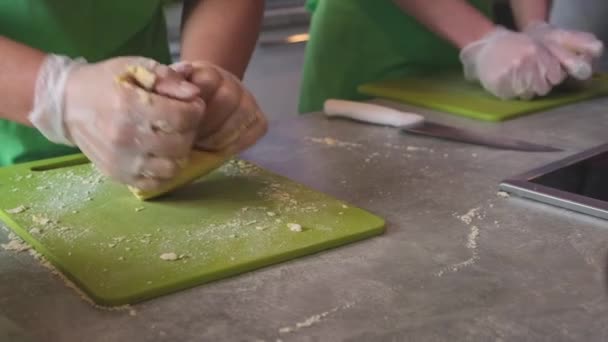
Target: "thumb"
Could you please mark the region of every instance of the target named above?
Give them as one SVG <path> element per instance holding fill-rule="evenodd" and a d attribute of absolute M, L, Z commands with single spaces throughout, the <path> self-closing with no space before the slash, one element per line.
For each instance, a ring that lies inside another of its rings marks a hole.
<path fill-rule="evenodd" d="M 155 71 L 157 79 L 152 90 L 157 94 L 184 101 L 189 101 L 194 100 L 199 96 L 200 92 L 199 87 L 187 80 L 189 75 L 187 68 L 185 70 L 185 75 L 165 65 L 159 65 Z"/>

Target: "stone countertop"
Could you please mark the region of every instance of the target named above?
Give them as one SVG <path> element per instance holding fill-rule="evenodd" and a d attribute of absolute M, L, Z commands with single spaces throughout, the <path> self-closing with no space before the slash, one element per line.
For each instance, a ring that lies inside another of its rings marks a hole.
<path fill-rule="evenodd" d="M 387 220 L 387 232 L 382 236 L 134 305 L 132 311 L 104 311 L 91 307 L 26 253 L 16 254 L 0 250 L 0 316 L 8 317 L 11 330 L 18 326 L 36 341 L 279 341 L 452 341 L 456 340 L 487 341 L 596 341 L 608 339 L 608 306 L 605 280 L 608 222 L 518 198 L 497 197 L 497 187 L 501 180 L 606 142 L 608 127 L 608 98 L 555 109 L 499 124 L 478 122 L 425 110 L 416 110 L 437 121 L 498 134 L 504 134 L 566 149 L 559 153 L 528 153 L 497 150 L 428 138 L 400 134 L 397 130 L 323 118 L 316 114 L 273 122 L 269 135 L 244 156 L 273 171 L 374 212 Z M 5 241 L 7 233 L 0 229 L 0 241 Z"/>

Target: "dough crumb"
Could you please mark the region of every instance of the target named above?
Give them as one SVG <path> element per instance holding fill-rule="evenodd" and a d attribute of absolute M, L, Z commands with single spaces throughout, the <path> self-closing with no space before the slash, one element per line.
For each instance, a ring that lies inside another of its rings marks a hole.
<path fill-rule="evenodd" d="M 136 316 L 137 314 L 136 310 L 132 309 L 129 310 L 129 315 L 132 316 Z"/>
<path fill-rule="evenodd" d="M 144 207 L 138 207 L 134 209 L 136 211 L 134 212 L 139 212 L 145 209 Z"/>
<path fill-rule="evenodd" d="M 41 216 L 33 215 L 32 216 L 32 221 L 35 223 L 42 225 L 48 225 L 51 221 L 49 218 Z"/>
<path fill-rule="evenodd" d="M 344 204 L 343 203 L 342 208 L 345 209 L 350 208 L 346 205 Z"/>
<path fill-rule="evenodd" d="M 276 215 L 276 213 L 272 212 L 267 212 L 267 215 L 271 217 L 277 216 Z"/>
<path fill-rule="evenodd" d="M 510 196 L 510 194 L 506 192 L 502 191 L 498 191 L 500 192 L 497 192 L 497 196 L 501 198 L 509 198 Z"/>
<path fill-rule="evenodd" d="M 255 229 L 261 231 L 265 230 L 266 228 L 267 227 L 260 226 L 256 226 Z"/>
<path fill-rule="evenodd" d="M 302 226 L 300 224 L 292 223 L 288 223 L 287 226 L 292 232 L 302 232 Z"/>
<path fill-rule="evenodd" d="M 29 208 L 23 205 L 18 206 L 18 207 L 6 210 L 7 213 L 10 214 L 18 214 L 23 212 L 29 209 Z"/>
<path fill-rule="evenodd" d="M 279 333 L 284 334 L 292 332 L 294 330 L 290 327 L 284 327 L 279 329 Z"/>
<path fill-rule="evenodd" d="M 174 261 L 178 260 L 178 256 L 177 254 L 173 252 L 168 252 L 170 253 L 164 253 L 160 255 L 160 259 L 161 259 L 165 261 Z"/>

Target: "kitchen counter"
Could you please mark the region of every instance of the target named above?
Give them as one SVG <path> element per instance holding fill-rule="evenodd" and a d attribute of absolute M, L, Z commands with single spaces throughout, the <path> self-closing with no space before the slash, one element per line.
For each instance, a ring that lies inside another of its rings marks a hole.
<path fill-rule="evenodd" d="M 245 157 L 278 173 L 376 213 L 387 220 L 387 232 L 382 236 L 134 305 L 131 311 L 106 311 L 93 308 L 26 253 L 17 254 L 0 250 L 0 313 L 33 337 L 34 341 L 56 342 L 105 341 L 403 341 L 561 341 L 565 340 L 596 341 L 608 339 L 608 302 L 606 298 L 606 252 L 608 248 L 608 222 L 518 198 L 496 196 L 500 180 L 606 142 L 608 135 L 608 98 L 561 108 L 499 124 L 477 122 L 424 110 L 416 110 L 437 121 L 512 136 L 566 149 L 559 153 L 527 153 L 506 151 L 400 134 L 397 130 L 342 121 L 329 121 L 316 114 L 273 122 L 269 135 Z M 0 241 L 6 241 L 7 232 L 0 229 Z"/>

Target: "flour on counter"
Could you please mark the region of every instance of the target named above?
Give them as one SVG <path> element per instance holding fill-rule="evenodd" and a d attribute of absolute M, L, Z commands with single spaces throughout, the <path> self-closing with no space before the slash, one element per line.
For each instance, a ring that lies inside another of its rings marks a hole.
<path fill-rule="evenodd" d="M 478 241 L 480 233 L 478 226 L 472 224 L 473 220 L 476 219 L 480 220 L 484 217 L 481 213 L 481 207 L 470 209 L 466 214 L 456 217 L 461 221 L 470 227 L 465 246 L 467 249 L 471 250 L 471 257 L 461 262 L 449 266 L 442 269 L 436 273 L 437 276 L 441 276 L 447 272 L 456 272 L 463 268 L 474 264 L 479 258 L 478 249 Z"/>
<path fill-rule="evenodd" d="M 306 140 L 316 143 L 331 147 L 340 147 L 353 148 L 357 148 L 362 146 L 362 144 L 350 142 L 342 141 L 329 137 L 319 138 L 311 137 L 307 137 Z"/>
<path fill-rule="evenodd" d="M 479 213 L 481 209 L 481 208 L 477 207 L 479 208 L 474 208 L 470 210 L 465 214 L 461 216 L 459 216 L 459 219 L 466 224 L 469 225 L 471 224 L 474 218 L 482 219 L 480 218 L 482 218 L 480 214 Z"/>
<path fill-rule="evenodd" d="M 279 331 L 280 334 L 285 334 L 295 332 L 301 329 L 310 327 L 321 322 L 325 318 L 341 309 L 346 309 L 352 307 L 353 303 L 348 303 L 343 306 L 336 307 L 328 311 L 318 314 L 313 315 L 305 319 L 304 321 L 298 322 L 293 326 L 288 326 L 280 328 Z"/>
<path fill-rule="evenodd" d="M 510 194 L 506 192 L 502 191 L 498 191 L 500 192 L 497 192 L 497 196 L 501 198 L 509 198 L 510 196 Z"/>
<path fill-rule="evenodd" d="M 27 251 L 31 249 L 31 246 L 25 242 L 16 235 L 13 233 L 8 234 L 9 242 L 5 244 L 0 244 L 0 248 L 1 246 L 5 251 L 22 252 Z"/>

